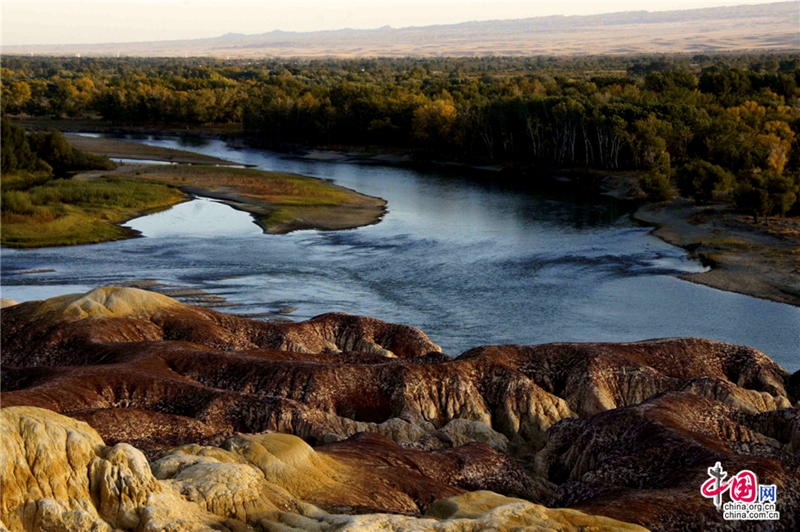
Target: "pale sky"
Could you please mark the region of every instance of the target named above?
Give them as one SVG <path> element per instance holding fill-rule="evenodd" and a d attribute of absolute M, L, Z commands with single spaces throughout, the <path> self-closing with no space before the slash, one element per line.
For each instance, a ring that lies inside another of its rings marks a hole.
<path fill-rule="evenodd" d="M 657 11 L 765 3 L 770 2 L 755 0 L 491 0 L 474 1 L 442 0 L 373 0 L 369 2 L 344 0 L 330 1 L 311 0 L 189 1 L 170 0 L 148 1 L 106 0 L 77 1 L 1 0 L 2 4 L 2 44 L 81 44 L 115 42 L 133 42 L 216 37 L 229 32 L 256 34 L 274 30 L 303 31 L 349 28 L 367 29 L 390 25 L 394 28 L 456 23 L 477 20 L 512 19 L 552 15 L 582 15 L 640 10 Z"/>

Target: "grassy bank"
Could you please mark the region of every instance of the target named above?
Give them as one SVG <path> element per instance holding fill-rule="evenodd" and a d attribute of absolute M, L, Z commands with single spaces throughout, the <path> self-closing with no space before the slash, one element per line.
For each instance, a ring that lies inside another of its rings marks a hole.
<path fill-rule="evenodd" d="M 300 229 L 316 229 L 331 230 L 352 228 L 375 223 L 380 220 L 384 212 L 385 201 L 316 179 L 293 174 L 255 170 L 205 166 L 178 166 L 146 166 L 136 172 L 137 178 L 170 185 L 191 193 L 221 200 L 233 207 L 253 214 L 261 226 L 269 233 L 284 233 Z"/>
<path fill-rule="evenodd" d="M 219 199 L 233 207 L 253 214 L 258 224 L 268 233 L 284 233 L 300 229 L 336 230 L 353 228 L 378 222 L 384 213 L 385 202 L 321 180 L 298 175 L 198 164 L 203 163 L 221 164 L 227 161 L 181 151 L 147 146 L 132 142 L 73 136 L 68 136 L 69 143 L 74 147 L 123 158 L 142 158 L 175 162 L 192 162 L 192 165 L 159 165 L 125 164 L 112 171 L 92 171 L 79 174 L 70 179 L 53 179 L 28 173 L 3 175 L 1 233 L 3 246 L 25 248 L 83 244 L 116 240 L 135 236 L 134 232 L 118 224 L 140 215 L 164 209 L 185 200 L 187 193 Z"/>
<path fill-rule="evenodd" d="M 185 200 L 186 196 L 177 189 L 165 185 L 115 177 L 103 177 L 89 181 L 57 179 L 22 190 L 4 190 L 2 196 L 1 240 L 3 246 L 23 248 L 84 244 L 116 240 L 133 236 L 132 231 L 116 224 L 146 213 L 154 212 L 171 206 Z"/>

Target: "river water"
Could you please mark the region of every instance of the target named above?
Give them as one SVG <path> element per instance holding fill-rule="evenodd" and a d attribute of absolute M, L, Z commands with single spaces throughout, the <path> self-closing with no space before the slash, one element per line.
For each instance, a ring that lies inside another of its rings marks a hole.
<path fill-rule="evenodd" d="M 265 151 L 230 148 L 220 141 L 188 141 L 147 138 L 139 142 L 193 151 L 268 170 L 280 170 L 318 177 L 388 201 L 388 213 L 379 225 L 338 232 L 301 231 L 286 235 L 263 235 L 249 215 L 210 200 L 198 199 L 127 223 L 145 237 L 96 245 L 28 250 L 2 250 L 2 296 L 22 301 L 87 290 L 95 286 L 149 278 L 168 285 L 204 289 L 242 305 L 219 310 L 240 313 L 266 312 L 289 306 L 298 308 L 291 318 L 300 320 L 333 310 L 365 315 L 422 328 L 448 354 L 456 355 L 473 346 L 510 343 L 529 344 L 559 341 L 627 341 L 661 337 L 694 336 L 745 344 L 759 348 L 791 372 L 800 369 L 800 309 L 677 280 L 674 274 L 703 271 L 703 265 L 687 259 L 685 251 L 660 241 L 635 222 L 612 200 L 576 198 L 489 185 L 455 176 L 396 168 L 291 159 Z"/>

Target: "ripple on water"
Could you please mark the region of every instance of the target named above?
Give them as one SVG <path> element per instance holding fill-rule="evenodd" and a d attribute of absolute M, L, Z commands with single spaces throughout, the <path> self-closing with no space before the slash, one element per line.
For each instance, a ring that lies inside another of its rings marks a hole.
<path fill-rule="evenodd" d="M 650 235 L 607 200 L 577 202 L 555 195 L 536 195 L 463 179 L 404 169 L 285 159 L 269 152 L 230 148 L 216 140 L 194 145 L 163 138 L 142 140 L 148 144 L 191 151 L 265 169 L 316 176 L 388 200 L 388 212 L 381 224 L 344 232 L 301 231 L 287 235 L 264 235 L 248 214 L 211 200 L 200 198 L 127 223 L 148 237 L 81 247 L 2 251 L 3 295 L 19 301 L 84 290 L 98 285 L 150 278 L 169 286 L 203 289 L 237 303 L 236 313 L 261 313 L 288 306 L 299 309 L 291 316 L 298 320 L 333 311 L 350 312 L 420 327 L 450 355 L 479 345 L 509 343 L 531 344 L 556 341 L 626 341 L 675 336 L 695 336 L 756 346 L 790 371 L 800 370 L 800 308 L 721 291 L 679 280 L 673 274 L 702 271 L 703 266 L 687 257 L 685 252 Z M 55 269 L 44 275 L 19 274 L 18 270 Z"/>

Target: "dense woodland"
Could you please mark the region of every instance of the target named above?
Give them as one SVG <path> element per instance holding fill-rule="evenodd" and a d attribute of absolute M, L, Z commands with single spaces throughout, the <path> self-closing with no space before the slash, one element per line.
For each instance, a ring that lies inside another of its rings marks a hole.
<path fill-rule="evenodd" d="M 512 167 L 582 168 L 599 171 L 638 171 L 642 188 L 652 200 L 667 199 L 677 192 L 701 202 L 730 201 L 753 216 L 799 214 L 800 158 L 800 58 L 796 55 L 695 56 L 668 57 L 486 58 L 225 61 L 210 59 L 147 59 L 6 57 L 2 69 L 2 113 L 50 117 L 98 116 L 116 126 L 195 126 L 203 124 L 241 124 L 243 133 L 262 146 L 371 146 L 409 150 L 418 158 L 502 164 Z"/>

